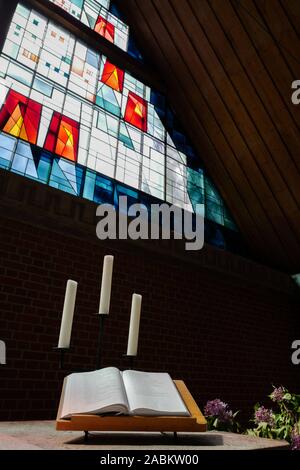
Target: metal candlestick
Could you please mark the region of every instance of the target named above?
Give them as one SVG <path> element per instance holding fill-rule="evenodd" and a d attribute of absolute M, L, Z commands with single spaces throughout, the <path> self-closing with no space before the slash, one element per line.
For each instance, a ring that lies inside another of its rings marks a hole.
<path fill-rule="evenodd" d="M 59 368 L 60 370 L 64 369 L 64 357 L 66 352 L 69 351 L 69 348 L 54 347 L 53 349 L 58 352 L 59 352 Z"/>
<path fill-rule="evenodd" d="M 97 354 L 96 369 L 100 369 L 101 368 L 102 356 L 103 336 L 104 334 L 104 324 L 106 315 L 97 313 L 100 317 L 100 321 L 98 337 Z"/>
<path fill-rule="evenodd" d="M 134 359 L 136 356 L 124 354 L 123 357 L 127 358 L 129 361 L 129 365 L 128 369 L 131 370 L 133 369 L 134 361 Z"/>
<path fill-rule="evenodd" d="M 101 368 L 102 356 L 103 338 L 104 332 L 104 328 L 105 314 L 101 314 L 97 313 L 100 317 L 99 322 L 100 322 L 99 327 L 98 339 L 97 350 L 96 365 L 96 369 L 100 369 Z M 64 363 L 65 353 L 70 350 L 68 348 L 54 347 L 53 349 L 59 353 L 59 368 L 60 370 L 64 369 Z"/>

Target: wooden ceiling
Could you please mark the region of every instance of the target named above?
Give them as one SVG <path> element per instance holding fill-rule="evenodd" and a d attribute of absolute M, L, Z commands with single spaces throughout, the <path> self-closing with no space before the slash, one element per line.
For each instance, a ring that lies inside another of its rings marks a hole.
<path fill-rule="evenodd" d="M 300 77 L 300 0 L 129 0 L 118 3 L 133 30 L 143 55 L 158 73 L 166 88 L 170 100 L 180 119 L 237 222 L 244 237 L 253 252 L 261 261 L 292 273 L 300 271 L 300 133 L 300 107 L 291 103 L 291 82 Z"/>

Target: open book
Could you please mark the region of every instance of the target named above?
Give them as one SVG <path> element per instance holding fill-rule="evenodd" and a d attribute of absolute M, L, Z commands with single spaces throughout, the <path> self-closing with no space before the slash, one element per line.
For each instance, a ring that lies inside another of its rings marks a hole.
<path fill-rule="evenodd" d="M 152 373 L 129 370 L 122 372 L 113 366 L 95 371 L 80 373 L 73 373 L 65 378 L 59 408 L 57 419 L 68 419 L 74 414 L 99 414 L 112 413 L 130 415 L 166 415 L 191 416 L 171 378 L 168 373 Z"/>

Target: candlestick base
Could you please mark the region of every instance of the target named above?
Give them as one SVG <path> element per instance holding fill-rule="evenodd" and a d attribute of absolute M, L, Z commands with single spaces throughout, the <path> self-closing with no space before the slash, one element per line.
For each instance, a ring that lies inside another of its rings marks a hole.
<path fill-rule="evenodd" d="M 58 352 L 59 352 L 59 368 L 60 370 L 64 369 L 64 361 L 65 353 L 71 348 L 67 348 L 53 347 L 53 351 L 54 350 Z"/>
<path fill-rule="evenodd" d="M 100 323 L 99 328 L 98 341 L 97 350 L 97 354 L 96 369 L 100 369 L 101 368 L 102 358 L 103 337 L 104 335 L 104 328 L 105 316 L 106 318 L 107 314 L 100 314 L 99 312 L 95 315 L 99 315 L 100 319 L 99 320 Z"/>
<path fill-rule="evenodd" d="M 136 355 L 131 355 L 123 354 L 123 357 L 127 358 L 129 362 L 129 366 L 128 369 L 131 370 L 133 369 L 134 363 L 134 358 L 136 358 Z"/>

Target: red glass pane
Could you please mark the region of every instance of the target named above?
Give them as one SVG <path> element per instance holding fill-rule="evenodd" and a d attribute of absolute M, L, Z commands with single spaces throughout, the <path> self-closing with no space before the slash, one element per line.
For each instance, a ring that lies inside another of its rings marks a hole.
<path fill-rule="evenodd" d="M 44 148 L 59 155 L 75 162 L 77 161 L 78 155 L 79 129 L 79 123 L 57 112 L 54 112 L 50 125 L 48 133 L 45 141 Z"/>
<path fill-rule="evenodd" d="M 128 99 L 126 107 L 125 116 L 125 121 L 133 125 L 143 131 L 147 133 L 147 102 L 142 98 L 132 92 L 129 92 Z"/>
<path fill-rule="evenodd" d="M 109 41 L 113 43 L 114 43 L 115 28 L 114 25 L 109 22 L 99 15 L 94 29 L 97 33 L 105 38 Z"/>
<path fill-rule="evenodd" d="M 121 92 L 123 91 L 124 75 L 124 71 L 112 64 L 107 60 L 106 60 L 103 71 L 101 79 L 102 80 L 100 81 L 109 86 L 115 90 Z"/>
<path fill-rule="evenodd" d="M 34 144 L 36 144 L 38 135 L 42 106 L 38 103 L 13 90 L 10 90 L 7 96 L 4 104 L 0 112 L 0 129 L 5 132 Z"/>

